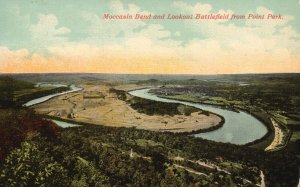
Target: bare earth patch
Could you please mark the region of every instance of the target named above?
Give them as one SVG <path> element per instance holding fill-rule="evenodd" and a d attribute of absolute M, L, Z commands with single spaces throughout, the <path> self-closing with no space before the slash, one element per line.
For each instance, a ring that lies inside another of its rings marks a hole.
<path fill-rule="evenodd" d="M 108 91 L 111 87 L 103 85 L 92 86 L 90 85 L 80 85 L 84 88 L 81 92 L 72 93 L 56 97 L 46 102 L 33 106 L 33 107 L 38 113 L 67 119 L 71 119 L 75 121 L 109 126 L 122 127 L 135 127 L 140 129 L 144 129 L 156 131 L 187 132 L 210 128 L 217 125 L 221 122 L 221 117 L 211 113 L 207 116 L 194 111 L 190 116 L 180 115 L 168 116 L 170 115 L 152 115 L 152 116 L 137 112 L 125 101 L 118 99 L 116 95 Z M 137 86 L 131 85 L 124 85 L 117 88 L 124 90 L 130 90 L 138 88 Z"/>
<path fill-rule="evenodd" d="M 274 139 L 270 145 L 264 150 L 269 151 L 275 150 L 279 148 L 284 144 L 284 136 L 283 132 L 280 127 L 278 123 L 273 119 L 271 119 L 273 125 L 275 130 L 275 135 Z"/>

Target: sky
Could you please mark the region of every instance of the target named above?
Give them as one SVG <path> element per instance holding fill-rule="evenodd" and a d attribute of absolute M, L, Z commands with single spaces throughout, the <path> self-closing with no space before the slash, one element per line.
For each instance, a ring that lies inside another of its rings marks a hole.
<path fill-rule="evenodd" d="M 159 0 L 116 0 L 112 1 L 96 0 L 0 0 L 0 73 L 40 73 L 59 72 L 145 74 L 226 74 L 249 73 L 281 73 L 300 72 L 300 0 L 196 0 L 185 1 Z M 228 14 L 243 15 L 247 18 L 249 14 L 271 15 L 281 15 L 283 19 L 202 20 L 193 19 L 189 20 L 154 19 L 144 20 L 131 19 L 127 20 L 104 20 L 104 14 L 117 15 L 138 14 L 164 15 Z"/>

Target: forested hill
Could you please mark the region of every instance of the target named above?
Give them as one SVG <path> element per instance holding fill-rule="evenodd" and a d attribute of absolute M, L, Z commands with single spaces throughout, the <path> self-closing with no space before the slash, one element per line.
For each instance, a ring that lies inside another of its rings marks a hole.
<path fill-rule="evenodd" d="M 24 184 L 24 186 L 102 186 L 188 186 L 192 185 L 201 186 L 252 186 L 261 184 L 261 170 L 267 186 L 293 186 L 297 183 L 298 164 L 293 156 L 282 152 L 268 153 L 246 147 L 213 142 L 189 136 L 182 136 L 170 133 L 161 133 L 131 128 L 118 128 L 99 126 L 85 126 L 67 129 L 55 130 L 54 136 L 48 137 L 43 134 L 46 125 L 32 133 L 28 133 L 20 147 L 12 150 L 2 162 L 1 168 L 0 183 L 9 186 L 16 184 Z"/>

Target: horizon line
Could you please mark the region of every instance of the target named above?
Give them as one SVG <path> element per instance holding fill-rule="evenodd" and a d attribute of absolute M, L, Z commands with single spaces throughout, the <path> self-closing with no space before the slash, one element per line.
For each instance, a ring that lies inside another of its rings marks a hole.
<path fill-rule="evenodd" d="M 0 71 L 0 75 L 20 75 L 39 74 L 97 74 L 116 75 L 170 75 L 168 76 L 177 75 L 198 76 L 207 76 L 226 75 L 259 75 L 278 74 L 300 74 L 300 72 L 274 72 L 256 73 L 225 73 L 207 74 L 198 74 L 180 73 L 164 73 L 166 74 L 160 73 L 114 73 L 96 72 L 39 72 L 33 73 L 29 72 L 15 73 L 1 73 Z"/>

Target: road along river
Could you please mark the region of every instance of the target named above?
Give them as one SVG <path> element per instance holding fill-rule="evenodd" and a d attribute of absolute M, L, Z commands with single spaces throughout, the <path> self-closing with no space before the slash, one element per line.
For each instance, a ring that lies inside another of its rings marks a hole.
<path fill-rule="evenodd" d="M 172 99 L 161 98 L 157 96 L 150 93 L 149 92 L 150 89 L 146 89 L 134 90 L 128 93 L 132 95 L 138 97 L 156 101 L 171 103 L 178 103 L 186 105 L 195 107 L 200 109 L 209 111 L 220 115 L 224 117 L 225 121 L 224 125 L 218 129 L 208 132 L 196 134 L 194 136 L 219 142 L 223 142 L 241 145 L 248 143 L 261 138 L 265 135 L 268 131 L 265 125 L 260 121 L 253 116 L 245 112 L 241 111 L 239 113 L 224 109 L 218 107 L 213 105 L 209 105 L 180 101 Z"/>

